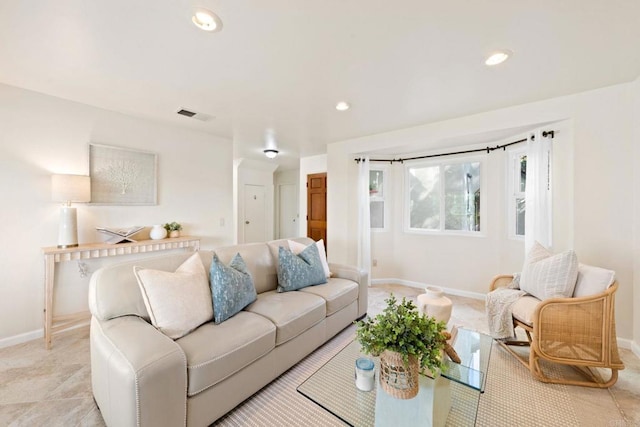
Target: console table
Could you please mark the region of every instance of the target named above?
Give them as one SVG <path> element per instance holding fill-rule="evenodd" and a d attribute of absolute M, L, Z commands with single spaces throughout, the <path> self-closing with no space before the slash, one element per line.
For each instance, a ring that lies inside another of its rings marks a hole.
<path fill-rule="evenodd" d="M 67 261 L 91 259 L 144 253 L 183 248 L 192 251 L 197 251 L 200 247 L 200 238 L 191 236 L 185 236 L 176 238 L 171 238 L 114 244 L 103 243 L 83 244 L 76 247 L 66 248 L 48 247 L 42 248 L 45 264 L 44 287 L 45 292 L 44 311 L 44 333 L 45 347 L 51 349 L 52 335 L 61 332 L 86 321 L 91 317 L 89 311 L 58 316 L 54 316 L 53 309 L 53 301 L 56 263 Z"/>

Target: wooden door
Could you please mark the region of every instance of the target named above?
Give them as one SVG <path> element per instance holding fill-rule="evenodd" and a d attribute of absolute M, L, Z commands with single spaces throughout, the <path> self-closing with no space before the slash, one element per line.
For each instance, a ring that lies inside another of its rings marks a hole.
<path fill-rule="evenodd" d="M 318 174 L 311 174 L 307 176 L 307 236 L 316 241 L 324 238 L 325 247 L 328 247 L 327 243 L 326 230 L 327 226 L 326 221 L 326 204 L 327 182 L 327 173 L 320 173 Z"/>

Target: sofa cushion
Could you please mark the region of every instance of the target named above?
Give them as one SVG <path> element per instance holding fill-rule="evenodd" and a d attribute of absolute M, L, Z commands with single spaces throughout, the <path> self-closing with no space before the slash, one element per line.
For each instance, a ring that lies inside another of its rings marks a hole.
<path fill-rule="evenodd" d="M 328 283 L 304 288 L 299 291 L 305 292 L 320 296 L 326 301 L 326 315 L 329 316 L 347 306 L 358 298 L 358 284 L 350 280 L 337 278 L 329 278 Z"/>
<path fill-rule="evenodd" d="M 326 251 L 323 238 L 314 243 L 318 250 L 320 259 L 325 275 L 327 278 L 331 277 L 331 274 L 326 255 Z M 297 255 L 306 249 L 308 245 L 298 242 L 292 240 L 288 240 L 289 249 L 295 254 Z"/>
<path fill-rule="evenodd" d="M 311 244 L 304 249 L 300 254 L 296 255 L 290 250 L 284 247 L 279 248 L 279 260 L 277 269 L 278 277 L 277 292 L 286 292 L 295 290 L 310 286 L 326 283 L 327 281 L 320 259 L 318 250 L 316 244 Z"/>
<path fill-rule="evenodd" d="M 530 326 L 534 325 L 533 324 L 533 317 L 535 310 L 537 306 L 540 302 L 540 300 L 530 295 L 527 295 L 520 298 L 516 301 L 512 307 L 512 313 L 513 317 Z"/>
<path fill-rule="evenodd" d="M 575 297 L 589 296 L 601 293 L 610 287 L 615 281 L 615 272 L 607 269 L 583 264 L 579 264 L 578 269 L 578 275 L 576 284 L 573 295 Z"/>
<path fill-rule="evenodd" d="M 276 327 L 264 317 L 243 311 L 220 324 L 208 323 L 200 327 L 188 335 L 176 341 L 187 357 L 188 395 L 192 396 L 214 385 L 240 370 L 266 354 L 275 347 Z"/>
<path fill-rule="evenodd" d="M 236 254 L 239 252 L 245 262 L 247 270 L 252 276 L 257 293 L 265 292 L 271 290 L 275 290 L 277 285 L 277 279 L 276 264 L 272 256 L 268 246 L 264 243 L 249 243 L 224 247 L 216 248 L 215 252 L 220 260 L 224 263 L 228 265 Z"/>
<path fill-rule="evenodd" d="M 180 338 L 202 324 L 210 320 L 213 316 L 211 297 L 207 275 L 198 253 L 194 253 L 173 272 L 141 268 L 136 266 L 133 270 L 139 284 L 143 299 L 153 325 L 172 339 Z"/>
<path fill-rule="evenodd" d="M 572 250 L 554 255 L 536 241 L 533 247 L 527 256 L 520 279 L 520 289 L 542 300 L 550 298 L 561 297 L 572 297 L 576 283 L 578 270 L 578 263 L 576 254 Z"/>
<path fill-rule="evenodd" d="M 279 293 L 275 291 L 270 291 L 258 295 L 257 300 L 245 308 L 245 310 L 262 316 L 270 320 L 276 327 L 276 345 L 280 345 L 294 338 L 311 327 L 325 319 L 326 315 L 326 303 L 324 299 L 315 295 L 308 293 L 295 291 L 283 293 Z"/>
<path fill-rule="evenodd" d="M 257 296 L 251 275 L 248 273 L 244 260 L 238 252 L 232 259 L 228 266 L 221 262 L 216 254 L 214 254 L 210 271 L 210 276 L 214 315 L 214 322 L 218 324 L 233 316 L 255 300 Z"/>

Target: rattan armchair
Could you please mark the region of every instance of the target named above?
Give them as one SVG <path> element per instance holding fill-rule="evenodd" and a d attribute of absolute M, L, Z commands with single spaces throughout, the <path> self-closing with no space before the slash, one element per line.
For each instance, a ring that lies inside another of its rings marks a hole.
<path fill-rule="evenodd" d="M 525 322 L 513 317 L 514 327 L 519 327 L 525 330 L 528 341 L 498 341 L 501 345 L 527 367 L 535 378 L 543 382 L 602 388 L 608 388 L 617 382 L 618 371 L 625 368 L 619 357 L 615 326 L 614 297 L 619 285 L 615 282 L 603 292 L 591 296 L 568 298 L 554 298 L 538 302 L 530 318 L 531 322 Z M 584 380 L 553 378 L 546 376 L 540 365 L 541 359 L 574 367 L 584 376 Z M 490 286 L 490 290 L 509 285 L 513 277 L 509 275 L 495 276 Z M 528 361 L 510 346 L 530 345 Z M 590 368 L 603 368 L 611 372 L 608 379 L 602 379 L 599 374 L 595 374 Z"/>

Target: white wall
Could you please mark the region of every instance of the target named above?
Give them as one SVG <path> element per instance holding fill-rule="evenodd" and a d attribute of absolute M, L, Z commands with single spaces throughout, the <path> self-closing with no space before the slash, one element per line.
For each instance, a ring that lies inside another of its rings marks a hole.
<path fill-rule="evenodd" d="M 636 355 L 640 358 L 640 168 L 635 164 L 633 168 L 634 178 L 633 195 L 634 207 L 633 211 L 634 225 L 633 238 L 634 236 L 633 251 L 633 258 L 634 262 L 633 273 L 633 284 L 634 290 L 633 301 L 633 307 L 634 345 L 633 349 Z M 637 163 L 640 158 L 640 77 L 633 83 L 633 89 L 634 105 L 632 119 L 634 124 L 633 149 L 633 153 L 632 157 Z"/>
<path fill-rule="evenodd" d="M 330 144 L 328 148 L 328 221 L 332 224 L 328 229 L 328 240 L 332 242 L 333 262 L 356 263 L 356 167 L 353 157 L 359 153 L 373 153 L 377 150 L 413 145 L 423 140 L 423 151 L 441 148 L 444 140 L 506 129 L 534 126 L 544 123 L 555 122 L 551 127 L 559 131 L 554 142 L 554 250 L 575 249 L 581 262 L 597 265 L 615 270 L 621 286 L 617 296 L 618 335 L 625 338 L 633 337 L 633 271 L 631 226 L 633 219 L 629 196 L 638 190 L 633 188 L 632 123 L 630 85 L 626 84 L 397 131 Z M 522 262 L 523 252 L 520 245 L 506 242 L 500 224 L 504 210 L 501 199 L 504 189 L 497 184 L 503 180 L 504 167 L 498 157 L 489 155 L 491 165 L 488 178 L 491 184 L 486 199 L 492 212 L 487 236 L 482 238 L 408 235 L 396 230 L 393 245 L 377 245 L 379 238 L 375 238 L 375 257 L 393 257 L 397 275 L 406 280 L 431 283 L 472 292 L 485 293 L 491 276 L 500 273 L 517 271 Z"/>
<path fill-rule="evenodd" d="M 300 160 L 299 185 L 299 203 L 300 207 L 299 236 L 307 236 L 307 186 L 307 175 L 327 172 L 327 155 L 315 155 L 317 156 L 302 157 Z M 338 225 L 327 222 L 327 228 Z M 327 174 L 327 181 L 329 182 L 331 178 Z M 329 255 L 329 251 L 327 251 L 328 256 L 331 260 L 331 255 Z"/>
<path fill-rule="evenodd" d="M 167 126 L 72 102 L 4 85 L 0 85 L 0 217 L 0 223 L 4 224 L 0 249 L 0 269 L 2 276 L 0 287 L 0 346 L 13 342 L 16 336 L 29 337 L 40 333 L 43 326 L 43 283 L 44 271 L 41 247 L 56 246 L 59 206 L 51 201 L 50 175 L 54 173 L 88 174 L 88 146 L 90 142 L 150 151 L 158 153 L 158 206 L 102 206 L 78 205 L 79 243 L 100 241 L 95 226 L 114 226 L 151 225 L 175 220 L 183 224 L 185 233 L 202 237 L 202 246 L 210 248 L 233 242 L 233 229 L 229 226 L 220 226 L 220 219 L 232 220 L 232 141 L 198 132 Z M 60 264 L 55 297 L 56 314 L 87 310 L 87 294 L 88 278 L 80 278 L 74 262 Z M 108 260 L 92 260 L 87 262 L 91 272 Z M 120 258 L 109 258 L 112 263 Z"/>

